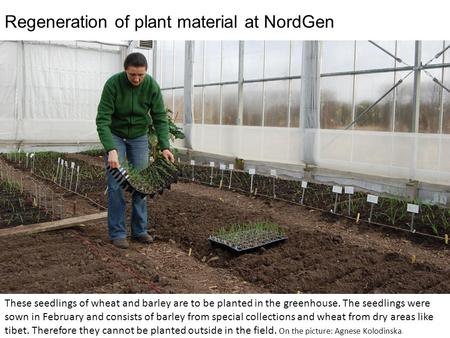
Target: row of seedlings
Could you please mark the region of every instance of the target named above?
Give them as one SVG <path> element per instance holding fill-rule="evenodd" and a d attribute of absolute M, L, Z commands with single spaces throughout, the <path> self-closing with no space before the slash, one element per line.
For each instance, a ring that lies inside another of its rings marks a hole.
<path fill-rule="evenodd" d="M 95 191 L 103 191 L 105 188 L 105 178 L 103 168 L 90 165 L 86 165 L 82 167 L 74 162 L 66 159 L 64 154 L 55 152 L 39 152 L 29 155 L 33 160 L 28 168 L 32 174 L 41 179 L 45 179 L 53 182 L 68 191 L 87 197 L 88 193 Z M 18 162 L 22 157 L 17 154 L 12 153 L 6 154 L 6 158 L 15 168 L 28 169 L 23 166 L 23 161 Z M 74 201 L 73 214 L 76 215 L 76 204 Z M 98 205 L 98 203 L 91 200 L 94 204 Z"/>
<path fill-rule="evenodd" d="M 370 223 L 381 225 L 438 237 L 448 243 L 448 234 L 450 230 L 450 210 L 447 208 L 390 197 L 382 197 L 355 190 L 354 186 L 332 186 L 311 182 L 285 179 L 278 177 L 275 169 L 270 170 L 270 175 L 257 174 L 255 169 L 251 168 L 246 171 L 235 169 L 233 164 L 227 164 L 221 163 L 217 166 L 215 162 L 210 161 L 208 165 L 198 164 L 192 159 L 189 164 L 183 163 L 178 164 L 182 170 L 184 180 L 243 192 L 295 203 L 355 219 L 359 224 L 359 220 L 365 220 Z"/>
<path fill-rule="evenodd" d="M 2 223 L 7 216 L 9 218 L 5 226 L 10 226 L 44 222 L 64 218 L 64 204 L 62 198 L 58 198 L 48 186 L 38 181 L 24 181 L 23 176 L 15 171 L 15 169 L 2 163 L 0 166 L 0 180 L 2 187 Z"/>

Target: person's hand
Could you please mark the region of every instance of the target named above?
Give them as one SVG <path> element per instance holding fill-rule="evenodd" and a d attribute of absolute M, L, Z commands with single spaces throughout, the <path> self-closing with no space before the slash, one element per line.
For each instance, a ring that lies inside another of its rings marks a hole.
<path fill-rule="evenodd" d="M 111 168 L 119 168 L 120 166 L 118 155 L 118 154 L 117 150 L 114 149 L 108 152 L 108 163 Z"/>
<path fill-rule="evenodd" d="M 174 156 L 170 150 L 168 149 L 164 149 L 162 152 L 163 157 L 167 160 L 173 163 L 175 162 L 175 160 Z"/>

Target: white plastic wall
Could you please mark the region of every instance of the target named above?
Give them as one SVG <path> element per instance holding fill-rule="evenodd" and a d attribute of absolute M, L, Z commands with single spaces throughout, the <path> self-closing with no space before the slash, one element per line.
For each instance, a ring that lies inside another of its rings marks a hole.
<path fill-rule="evenodd" d="M 316 141 L 313 155 L 318 167 L 346 172 L 351 176 L 351 172 L 393 178 L 417 180 L 430 183 L 450 185 L 450 135 L 440 134 L 424 134 L 357 131 L 346 131 L 319 129 L 305 131 L 312 134 Z M 192 129 L 192 149 L 196 151 L 265 162 L 274 162 L 291 164 L 304 165 L 303 157 L 304 131 L 299 128 L 282 128 L 209 125 L 193 124 Z M 179 146 L 184 142 L 177 142 Z"/>
<path fill-rule="evenodd" d="M 13 42 L 0 42 L 0 144 L 23 142 L 39 144 L 52 143 L 76 143 L 98 142 L 95 124 L 96 110 L 103 84 L 109 76 L 121 70 L 125 49 L 105 47 L 99 44 L 73 42 Z M 450 185 L 450 134 L 444 132 L 435 134 L 385 131 L 318 129 L 310 124 L 309 128 L 273 127 L 209 124 L 192 124 L 190 136 L 193 150 L 265 162 L 276 162 L 303 165 L 307 162 L 322 168 L 365 174 Z M 448 95 L 444 91 L 443 104 L 443 117 L 449 116 L 445 104 Z M 448 72 L 446 67 L 442 81 L 448 86 Z M 152 56 L 147 50 L 147 56 L 150 60 Z M 296 96 L 301 92 L 296 88 Z M 267 109 L 264 114 L 272 113 Z"/>
<path fill-rule="evenodd" d="M 121 70 L 122 56 L 118 47 L 105 49 L 99 44 L 79 44 L 75 42 L 59 42 L 55 43 L 33 42 L 1 42 L 0 47 L 0 68 L 2 76 L 0 78 L 0 141 L 4 144 L 10 141 L 39 144 L 52 143 L 76 143 L 98 142 L 95 121 L 97 108 L 104 82 L 113 74 Z"/>
<path fill-rule="evenodd" d="M 302 135 L 300 129 L 296 128 L 267 128 L 244 126 L 204 125 L 194 124 L 192 130 L 192 148 L 198 151 L 251 160 L 298 164 L 302 163 Z"/>
<path fill-rule="evenodd" d="M 18 50 L 18 44 L 13 42 L 0 42 L 0 123 L 0 140 L 15 140 L 16 126 L 15 122 L 17 111 L 17 101 L 19 98 L 16 94 L 16 88 L 17 78 L 19 71 L 17 64 L 19 55 Z"/>

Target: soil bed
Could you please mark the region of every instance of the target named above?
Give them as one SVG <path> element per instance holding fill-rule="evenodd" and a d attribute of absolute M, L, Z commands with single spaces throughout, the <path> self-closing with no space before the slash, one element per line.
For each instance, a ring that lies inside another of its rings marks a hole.
<path fill-rule="evenodd" d="M 338 216 L 279 201 L 240 194 L 229 190 L 189 183 L 180 183 L 173 186 L 171 191 L 149 200 L 149 222 L 157 240 L 148 246 L 133 242 L 128 250 L 115 249 L 108 241 L 105 222 L 77 229 L 70 229 L 29 236 L 16 236 L 0 239 L 0 245 L 3 249 L 0 255 L 0 291 L 5 292 L 194 292 L 202 293 L 211 292 L 343 293 L 447 293 L 450 289 L 450 260 L 447 247 L 442 242 L 426 240 L 422 237 L 382 230 L 372 225 L 355 223 Z M 222 228 L 236 223 L 266 221 L 280 225 L 289 239 L 285 242 L 240 255 L 210 244 L 207 237 Z M 77 202 L 79 215 L 99 211 L 79 196 L 62 191 L 59 186 L 48 184 L 55 194 L 61 194 L 68 205 Z M 87 195 L 105 205 L 104 179 L 98 174 L 104 184 L 95 185 Z M 242 181 L 246 182 L 248 177 L 242 174 Z M 19 173 L 27 176 L 26 170 Z"/>
<path fill-rule="evenodd" d="M 435 258 L 436 253 L 447 255 L 447 249 L 442 243 L 434 243 L 434 249 L 425 249 L 419 245 L 409 253 L 403 252 L 404 239 L 363 226 L 358 226 L 336 216 L 324 218 L 320 212 L 278 201 L 264 201 L 226 191 L 192 184 L 180 184 L 175 187 L 173 192 L 156 202 L 150 215 L 154 217 L 157 209 L 157 234 L 166 240 L 173 239 L 187 249 L 191 248 L 196 259 L 208 261 L 212 257 L 216 258 L 208 263 L 212 266 L 229 269 L 242 278 L 270 292 L 295 292 L 374 293 L 393 293 L 448 292 L 450 288 L 450 271 L 444 262 L 450 259 Z M 289 239 L 284 243 L 252 253 L 237 255 L 226 250 L 212 246 L 207 241 L 208 236 L 227 224 L 256 220 L 273 222 L 283 227 Z M 410 258 L 413 254 L 418 258 L 414 264 Z"/>
<path fill-rule="evenodd" d="M 0 228 L 4 228 L 13 227 L 19 225 L 23 225 L 46 222 L 52 219 L 51 214 L 48 210 L 39 208 L 34 205 L 31 197 L 21 193 L 17 186 L 0 180 Z"/>

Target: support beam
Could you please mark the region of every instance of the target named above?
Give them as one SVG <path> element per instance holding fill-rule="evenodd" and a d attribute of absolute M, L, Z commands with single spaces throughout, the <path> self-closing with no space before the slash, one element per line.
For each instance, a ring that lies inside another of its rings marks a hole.
<path fill-rule="evenodd" d="M 156 80 L 157 80 L 158 73 L 157 75 L 158 60 L 157 57 L 158 55 L 157 51 L 158 45 L 157 40 L 153 40 L 152 45 L 152 77 Z"/>
<path fill-rule="evenodd" d="M 238 119 L 236 122 L 237 125 L 243 125 L 243 96 L 244 74 L 244 45 L 245 45 L 244 41 L 239 41 L 239 58 L 238 79 Z"/>
<path fill-rule="evenodd" d="M 415 51 L 414 72 L 413 95 L 413 99 L 412 122 L 411 131 L 415 133 L 419 133 L 419 124 L 420 102 L 420 93 L 421 71 L 421 50 L 422 48 L 421 41 L 415 41 Z"/>
<path fill-rule="evenodd" d="M 184 79 L 184 123 L 185 145 L 186 149 L 192 149 L 192 126 L 194 122 L 193 101 L 194 103 L 194 79 L 193 75 L 194 63 L 194 55 L 195 41 L 185 41 L 185 56 Z"/>
<path fill-rule="evenodd" d="M 301 132 L 303 136 L 303 160 L 306 165 L 316 165 L 316 154 L 318 147 L 316 139 L 320 126 L 320 121 L 319 116 L 320 112 L 319 99 L 320 95 L 319 91 L 320 71 L 320 46 L 319 41 L 304 41 L 303 47 L 302 64 L 301 101 Z"/>
<path fill-rule="evenodd" d="M 34 224 L 30 225 L 22 225 L 11 228 L 3 229 L 0 230 L 0 237 L 12 235 L 25 234 L 30 234 L 50 231 L 62 229 L 77 226 L 82 224 L 86 224 L 90 222 L 103 220 L 107 218 L 107 212 L 98 213 L 87 215 L 64 219 L 56 221 L 41 223 Z"/>
<path fill-rule="evenodd" d="M 415 181 L 417 176 L 416 171 L 418 156 L 419 121 L 420 109 L 420 94 L 421 72 L 421 64 L 422 52 L 421 54 L 422 45 L 421 41 L 415 41 L 415 53 L 414 72 L 413 95 L 413 100 L 411 130 L 414 136 L 413 143 L 413 149 L 411 157 L 409 169 L 410 169 L 409 179 L 412 181 Z"/>

